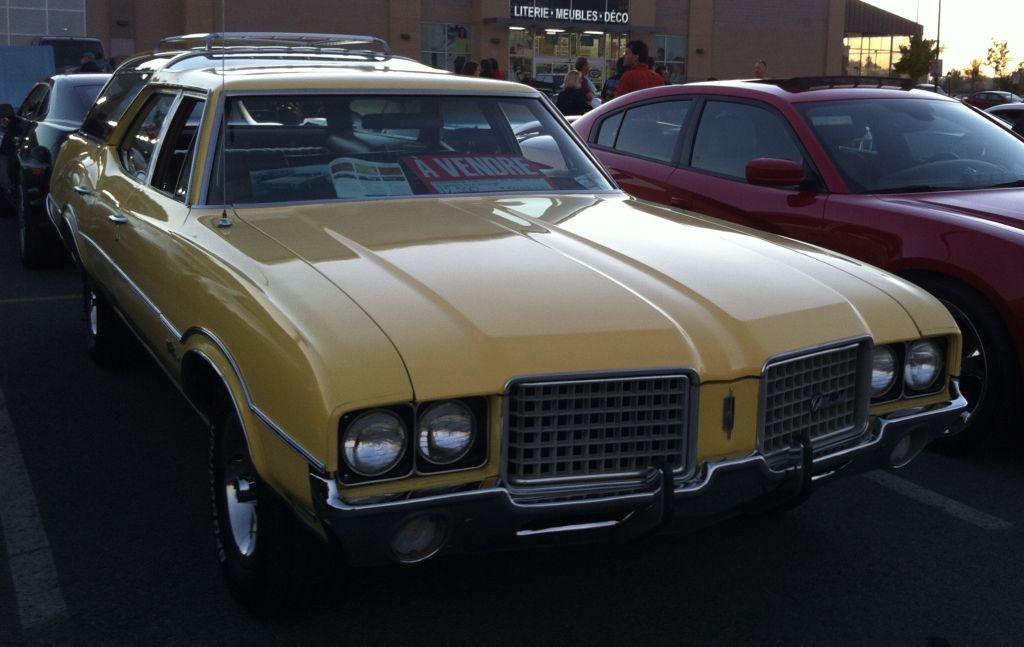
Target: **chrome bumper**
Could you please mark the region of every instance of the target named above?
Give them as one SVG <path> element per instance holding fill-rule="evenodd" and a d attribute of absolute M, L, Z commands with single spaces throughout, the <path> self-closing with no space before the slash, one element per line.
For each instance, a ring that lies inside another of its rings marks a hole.
<path fill-rule="evenodd" d="M 695 475 L 680 479 L 654 469 L 642 483 L 630 483 L 631 492 L 598 498 L 571 500 L 572 491 L 560 490 L 564 500 L 558 500 L 554 490 L 543 502 L 528 502 L 514 490 L 502 485 L 482 489 L 356 506 L 344 501 L 334 480 L 313 474 L 309 477 L 318 518 L 352 564 L 365 565 L 396 560 L 390 549 L 391 539 L 408 521 L 428 515 L 444 519 L 446 532 L 442 553 L 491 552 L 504 549 L 625 540 L 659 530 L 684 530 L 743 513 L 769 509 L 810 493 L 817 484 L 842 476 L 893 465 L 894 451 L 908 460 L 934 438 L 959 431 L 967 404 L 954 380 L 951 389 L 956 397 L 950 402 L 911 412 L 877 418 L 859 443 L 808 460 L 809 452 L 794 450 L 781 467 L 772 467 L 762 455 L 704 464 Z"/>

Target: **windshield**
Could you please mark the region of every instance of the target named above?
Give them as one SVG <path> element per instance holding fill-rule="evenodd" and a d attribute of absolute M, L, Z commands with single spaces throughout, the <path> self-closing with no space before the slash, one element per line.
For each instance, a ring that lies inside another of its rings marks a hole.
<path fill-rule="evenodd" d="M 218 143 L 207 202 L 211 204 L 263 203 L 439 194 L 607 191 L 614 188 L 571 136 L 562 123 L 539 99 L 457 95 L 445 96 L 262 95 L 228 97 L 226 134 Z"/>
<path fill-rule="evenodd" d="M 909 97 L 894 99 L 867 99 L 810 103 L 797 106 L 844 177 L 853 193 L 872 193 L 975 189 L 1024 184 L 1024 143 L 1004 128 L 957 102 L 914 99 Z"/>

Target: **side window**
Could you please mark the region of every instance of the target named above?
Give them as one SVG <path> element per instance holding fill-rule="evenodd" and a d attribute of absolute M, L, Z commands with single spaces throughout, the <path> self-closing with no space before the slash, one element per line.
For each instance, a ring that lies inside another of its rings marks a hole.
<path fill-rule="evenodd" d="M 49 86 L 43 84 L 39 84 L 32 89 L 19 109 L 18 113 L 20 117 L 27 119 L 35 119 L 46 114 L 45 108 L 47 99 L 49 94 Z"/>
<path fill-rule="evenodd" d="M 127 173 L 140 180 L 145 180 L 153 160 L 153 154 L 157 146 L 165 119 L 176 97 L 170 94 L 156 94 L 149 99 L 129 129 L 119 147 L 119 155 L 122 165 Z"/>
<path fill-rule="evenodd" d="M 666 162 L 672 161 L 683 123 L 692 101 L 688 100 L 674 100 L 649 104 L 628 110 L 624 117 L 614 144 L 614 150 Z"/>
<path fill-rule="evenodd" d="M 692 156 L 691 167 L 746 180 L 746 163 L 755 158 L 781 158 L 804 164 L 804 157 L 788 123 L 775 111 L 747 104 L 719 101 L 709 101 L 702 114 L 697 130 Z"/>
<path fill-rule="evenodd" d="M 195 97 L 185 97 L 175 113 L 165 134 L 152 180 L 152 187 L 180 201 L 185 201 L 188 192 L 191 167 L 197 141 L 196 136 L 205 104 L 202 99 Z"/>

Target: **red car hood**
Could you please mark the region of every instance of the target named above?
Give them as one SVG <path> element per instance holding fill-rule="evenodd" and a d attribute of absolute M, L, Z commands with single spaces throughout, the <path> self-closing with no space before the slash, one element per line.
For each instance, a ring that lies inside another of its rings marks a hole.
<path fill-rule="evenodd" d="M 879 196 L 884 201 L 943 210 L 956 215 L 972 217 L 998 223 L 1020 229 L 1024 229 L 1024 211 L 1021 206 L 1024 202 L 1024 188 L 1007 188 L 1001 189 L 944 192 Z"/>

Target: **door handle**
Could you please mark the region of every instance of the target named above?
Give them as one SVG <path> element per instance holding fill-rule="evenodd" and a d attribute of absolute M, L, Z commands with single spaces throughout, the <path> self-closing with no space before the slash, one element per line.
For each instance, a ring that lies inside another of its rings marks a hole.
<path fill-rule="evenodd" d="M 91 190 L 81 185 L 77 185 L 73 187 L 74 192 L 83 195 L 91 195 Z"/>
<path fill-rule="evenodd" d="M 685 207 L 689 205 L 689 200 L 679 196 L 670 196 L 670 205 L 680 207 Z"/>
<path fill-rule="evenodd" d="M 118 225 L 128 223 L 128 218 L 121 214 L 116 213 L 108 215 L 108 220 L 113 223 Z"/>

